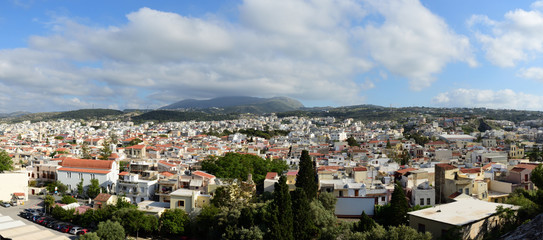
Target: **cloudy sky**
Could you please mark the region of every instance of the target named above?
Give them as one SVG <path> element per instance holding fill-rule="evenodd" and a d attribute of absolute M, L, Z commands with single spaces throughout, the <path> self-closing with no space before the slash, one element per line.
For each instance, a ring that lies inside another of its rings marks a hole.
<path fill-rule="evenodd" d="M 360 104 L 373 104 L 385 106 L 480 107 L 511 109 L 543 110 L 543 1 L 499 0 L 336 0 L 250 0 L 238 1 L 164 0 L 160 1 L 138 0 L 95 1 L 75 0 L 8 0 L 0 2 L 0 112 L 25 111 L 37 112 L 71 110 L 85 108 L 156 108 L 187 98 L 205 99 L 214 97 L 240 95 L 264 97 L 286 96 L 298 99 L 307 106 L 336 106 Z"/>

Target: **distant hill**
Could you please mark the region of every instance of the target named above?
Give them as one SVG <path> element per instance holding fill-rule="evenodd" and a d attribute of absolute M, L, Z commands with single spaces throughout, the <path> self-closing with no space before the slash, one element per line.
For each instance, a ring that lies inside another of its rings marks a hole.
<path fill-rule="evenodd" d="M 230 120 L 238 118 L 238 114 L 212 114 L 196 111 L 186 111 L 162 110 L 156 110 L 141 114 L 132 118 L 133 121 L 139 123 L 147 121 L 169 122 L 180 121 L 189 121 L 193 120 L 200 121 L 211 121 Z"/>
<path fill-rule="evenodd" d="M 79 109 L 81 110 L 76 110 L 72 111 L 62 112 L 57 115 L 53 116 L 53 118 L 62 119 L 85 119 L 98 118 L 102 118 L 110 116 L 115 116 L 124 114 L 122 111 L 110 109 Z"/>
<path fill-rule="evenodd" d="M 264 98 L 241 96 L 232 96 L 228 97 L 222 97 L 205 100 L 186 99 L 160 108 L 162 110 L 174 110 L 178 109 L 189 110 L 203 110 L 207 109 L 212 112 L 233 113 L 262 113 L 281 112 L 297 110 L 304 107 L 302 103 L 295 99 L 284 97 Z"/>
<path fill-rule="evenodd" d="M 26 115 L 31 114 L 30 112 L 20 111 L 16 111 L 18 112 L 6 113 L 0 113 L 0 118 L 1 118 L 18 117 Z"/>
<path fill-rule="evenodd" d="M 53 112 L 31 113 L 25 114 L 12 116 L 3 118 L 4 121 L 13 122 L 32 121 L 30 122 L 45 121 L 63 119 L 89 120 L 94 119 L 114 120 L 120 117 L 126 113 L 118 110 L 108 109 L 81 109 L 79 110 L 70 111 L 62 112 Z"/>

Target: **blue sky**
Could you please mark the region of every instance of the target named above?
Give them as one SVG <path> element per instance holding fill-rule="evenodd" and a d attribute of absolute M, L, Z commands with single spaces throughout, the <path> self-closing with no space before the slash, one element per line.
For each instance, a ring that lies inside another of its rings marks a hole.
<path fill-rule="evenodd" d="M 543 1 L 467 0 L 446 1 L 436 0 L 324 0 L 166 1 L 7 0 L 0 5 L 0 112 L 25 111 L 60 111 L 87 108 L 156 108 L 187 98 L 204 99 L 221 96 L 246 95 L 263 97 L 284 96 L 296 98 L 308 106 L 336 106 L 362 104 L 373 104 L 385 106 L 480 107 L 511 109 L 543 110 Z"/>

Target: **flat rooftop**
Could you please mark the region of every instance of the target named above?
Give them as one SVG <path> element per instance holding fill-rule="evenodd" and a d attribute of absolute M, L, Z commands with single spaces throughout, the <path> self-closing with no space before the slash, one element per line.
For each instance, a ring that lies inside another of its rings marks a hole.
<path fill-rule="evenodd" d="M 437 205 L 434 207 L 411 212 L 407 214 L 426 219 L 453 225 L 460 226 L 489 217 L 495 214 L 497 206 L 502 206 L 508 208 L 518 209 L 520 207 L 514 205 L 482 201 L 470 198 L 471 199 L 460 199 L 454 202 L 446 204 Z"/>

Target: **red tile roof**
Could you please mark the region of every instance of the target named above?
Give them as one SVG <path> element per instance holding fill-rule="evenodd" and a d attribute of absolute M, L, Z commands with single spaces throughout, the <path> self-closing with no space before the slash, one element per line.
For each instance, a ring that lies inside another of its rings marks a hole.
<path fill-rule="evenodd" d="M 129 172 L 124 171 L 118 174 L 120 176 L 125 176 L 129 174 Z"/>
<path fill-rule="evenodd" d="M 105 202 L 112 196 L 109 194 L 105 193 L 101 193 L 93 200 L 96 201 Z"/>
<path fill-rule="evenodd" d="M 107 160 L 99 160 L 81 159 L 77 159 L 67 158 L 62 161 L 61 167 L 79 168 L 100 169 L 111 169 L 114 162 L 115 161 Z"/>
<path fill-rule="evenodd" d="M 539 165 L 536 164 L 519 164 L 514 167 L 516 168 L 524 168 L 533 170 L 534 169 Z"/>
<path fill-rule="evenodd" d="M 136 149 L 140 150 L 144 148 L 146 146 L 144 145 L 134 145 L 132 146 L 124 148 L 127 149 Z"/>
<path fill-rule="evenodd" d="M 353 171 L 367 171 L 367 168 L 365 167 L 355 167 L 354 166 Z"/>
<path fill-rule="evenodd" d="M 435 164 L 435 166 L 442 168 L 446 170 L 451 170 L 456 168 L 456 167 L 450 164 L 444 163 L 440 164 Z"/>
<path fill-rule="evenodd" d="M 192 174 L 206 178 L 213 179 L 211 178 L 215 178 L 215 176 L 201 171 L 196 171 L 192 173 Z"/>
<path fill-rule="evenodd" d="M 26 195 L 24 193 L 20 192 L 17 192 L 13 193 L 14 196 L 19 197 L 23 197 Z"/>
<path fill-rule="evenodd" d="M 473 174 L 476 173 L 480 173 L 481 171 L 481 169 L 479 168 L 473 168 L 469 169 L 465 168 L 460 169 L 460 172 L 465 173 L 469 173 Z"/>
<path fill-rule="evenodd" d="M 404 169 L 396 171 L 398 173 L 402 175 L 407 173 L 408 172 L 413 171 L 418 169 L 415 168 L 408 168 Z"/>
<path fill-rule="evenodd" d="M 265 178 L 266 179 L 274 180 L 278 175 L 278 173 L 276 172 L 268 172 Z"/>
<path fill-rule="evenodd" d="M 298 171 L 289 171 L 288 170 L 287 175 L 292 176 L 293 175 L 297 175 L 298 173 Z"/>
<path fill-rule="evenodd" d="M 95 170 L 91 169 L 75 168 L 68 168 L 62 167 L 57 170 L 59 171 L 78 172 L 87 173 L 105 174 L 107 174 L 111 171 L 107 170 Z"/>
<path fill-rule="evenodd" d="M 175 174 L 166 171 L 159 173 L 164 176 L 169 177 L 173 176 Z"/>
<path fill-rule="evenodd" d="M 159 161 L 159 163 L 165 165 L 169 167 L 176 167 L 176 165 L 171 163 L 169 163 L 165 161 Z"/>

